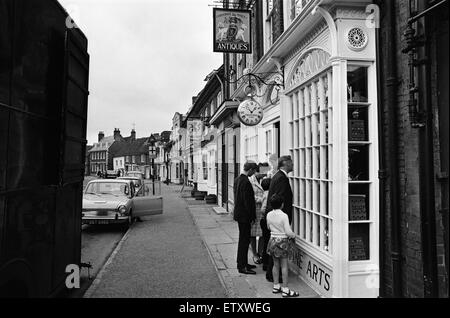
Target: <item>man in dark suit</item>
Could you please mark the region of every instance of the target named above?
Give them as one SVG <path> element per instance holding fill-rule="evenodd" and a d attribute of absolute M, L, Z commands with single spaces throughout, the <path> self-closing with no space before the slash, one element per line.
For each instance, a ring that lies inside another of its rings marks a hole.
<path fill-rule="evenodd" d="M 288 215 L 290 224 L 292 221 L 292 213 L 293 195 L 290 184 L 288 174 L 293 171 L 293 163 L 290 156 L 284 156 L 279 158 L 278 163 L 278 171 L 272 178 L 269 189 L 268 198 L 271 198 L 275 194 L 276 194 L 282 197 L 284 204 L 282 211 Z M 272 270 L 273 266 L 273 259 L 266 253 L 267 245 L 270 239 L 270 231 L 268 230 L 263 232 L 264 248 L 263 261 L 263 265 L 266 270 L 266 279 L 272 282 L 273 280 Z M 273 209 L 272 208 L 269 199 L 266 208 L 265 215 Z M 264 217 L 263 225 L 265 221 L 265 216 Z"/>
<path fill-rule="evenodd" d="M 252 269 L 256 267 L 256 266 L 248 264 L 248 252 L 251 234 L 251 225 L 256 219 L 256 206 L 253 188 L 249 178 L 254 174 L 258 167 L 256 163 L 252 162 L 248 162 L 244 164 L 244 170 L 242 174 L 234 180 L 234 220 L 238 222 L 239 228 L 239 238 L 237 256 L 237 266 L 239 273 L 248 274 L 257 274 Z"/>

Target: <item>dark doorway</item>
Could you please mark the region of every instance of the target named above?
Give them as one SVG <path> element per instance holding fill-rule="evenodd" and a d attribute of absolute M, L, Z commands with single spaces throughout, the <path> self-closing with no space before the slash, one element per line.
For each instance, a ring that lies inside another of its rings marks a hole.
<path fill-rule="evenodd" d="M 226 209 L 228 209 L 228 167 L 226 155 L 226 136 L 224 132 L 222 135 L 222 163 L 221 161 L 222 167 L 222 207 Z"/>
<path fill-rule="evenodd" d="M 281 156 L 280 141 L 280 122 L 276 122 L 274 125 L 275 137 L 275 141 L 276 143 L 274 149 L 278 158 Z"/>

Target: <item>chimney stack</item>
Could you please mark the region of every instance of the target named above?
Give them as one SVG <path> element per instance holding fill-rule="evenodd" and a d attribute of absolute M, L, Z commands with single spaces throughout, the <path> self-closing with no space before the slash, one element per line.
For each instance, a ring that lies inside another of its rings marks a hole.
<path fill-rule="evenodd" d="M 117 128 L 115 128 L 114 133 L 114 139 L 115 141 L 119 141 L 121 136 L 120 134 L 120 130 Z"/>
<path fill-rule="evenodd" d="M 100 131 L 98 134 L 98 142 L 100 142 L 104 137 L 105 136 L 103 131 Z"/>
<path fill-rule="evenodd" d="M 136 131 L 133 129 L 132 128 L 131 135 L 131 140 L 135 140 L 136 138 Z"/>

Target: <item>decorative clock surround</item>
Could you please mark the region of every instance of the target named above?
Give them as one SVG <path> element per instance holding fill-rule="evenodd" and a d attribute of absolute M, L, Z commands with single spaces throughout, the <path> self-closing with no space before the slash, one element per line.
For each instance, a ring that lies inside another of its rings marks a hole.
<path fill-rule="evenodd" d="M 238 108 L 237 113 L 239 119 L 244 125 L 249 126 L 256 126 L 262 121 L 263 117 L 263 109 L 261 105 L 257 101 L 252 98 L 245 100 L 240 104 Z"/>

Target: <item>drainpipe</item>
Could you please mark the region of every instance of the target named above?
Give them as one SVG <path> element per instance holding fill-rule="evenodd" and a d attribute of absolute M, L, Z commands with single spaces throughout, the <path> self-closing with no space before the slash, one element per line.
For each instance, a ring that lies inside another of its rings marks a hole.
<path fill-rule="evenodd" d="M 388 148 L 387 157 L 389 169 L 389 176 L 390 204 L 389 208 L 390 212 L 391 248 L 391 253 L 392 271 L 393 275 L 392 279 L 393 297 L 399 298 L 403 297 L 403 284 L 401 238 L 401 213 L 399 189 L 400 190 L 398 160 L 398 129 L 397 122 L 398 118 L 397 109 L 397 94 L 399 81 L 397 75 L 396 59 L 397 51 L 396 43 L 397 39 L 396 34 L 395 0 L 385 0 L 386 10 L 386 34 L 383 47 L 387 47 L 386 54 L 385 73 L 386 83 L 387 103 L 388 139 Z"/>
<path fill-rule="evenodd" d="M 385 264 L 384 260 L 385 252 L 385 215 L 386 211 L 385 206 L 385 196 L 384 191 L 386 184 L 386 169 L 384 148 L 385 144 L 384 131 L 384 112 L 382 98 L 382 80 L 381 82 L 382 75 L 381 66 L 382 64 L 380 50 L 380 36 L 379 27 L 376 30 L 376 45 L 377 75 L 377 95 L 379 96 L 377 108 L 378 118 L 378 129 L 379 133 L 378 135 L 379 141 L 378 145 L 379 159 L 379 200 L 380 204 L 379 223 L 379 260 L 380 282 L 380 286 L 379 297 L 386 297 L 386 292 L 384 283 L 385 271 Z"/>

